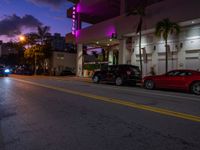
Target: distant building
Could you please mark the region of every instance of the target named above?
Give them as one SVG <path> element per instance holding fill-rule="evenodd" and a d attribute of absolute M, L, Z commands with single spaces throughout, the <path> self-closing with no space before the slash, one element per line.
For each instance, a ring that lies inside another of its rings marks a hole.
<path fill-rule="evenodd" d="M 76 54 L 64 52 L 58 51 L 54 51 L 52 54 L 52 56 L 50 60 L 51 75 L 60 75 L 62 71 L 66 69 L 67 68 L 69 68 L 75 71 L 76 67 Z"/>
<path fill-rule="evenodd" d="M 51 42 L 52 50 L 57 51 L 66 51 L 67 49 L 67 43 L 66 45 L 65 37 L 62 37 L 59 33 L 55 33 L 54 35 L 49 38 L 51 38 Z"/>
<path fill-rule="evenodd" d="M 5 56 L 7 56 L 11 54 L 17 54 L 18 53 L 16 49 L 9 45 L 11 44 L 7 43 L 3 43 L 1 40 L 0 43 L 0 57 Z"/>
<path fill-rule="evenodd" d="M 2 54 L 2 46 L 3 42 L 1 40 L 0 43 L 0 58 Z"/>

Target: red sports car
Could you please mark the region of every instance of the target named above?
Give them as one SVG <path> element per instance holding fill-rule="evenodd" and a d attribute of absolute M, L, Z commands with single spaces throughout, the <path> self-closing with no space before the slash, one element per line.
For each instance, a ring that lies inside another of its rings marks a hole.
<path fill-rule="evenodd" d="M 182 90 L 193 93 L 199 95 L 200 95 L 200 73 L 199 71 L 191 70 L 173 70 L 166 73 L 167 74 L 152 76 L 147 76 L 143 78 L 143 86 L 147 89 L 152 89 L 156 88 L 165 89 L 171 89 Z"/>

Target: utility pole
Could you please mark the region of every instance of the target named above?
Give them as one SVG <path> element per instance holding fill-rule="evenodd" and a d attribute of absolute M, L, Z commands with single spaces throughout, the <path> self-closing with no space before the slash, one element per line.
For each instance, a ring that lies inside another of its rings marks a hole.
<path fill-rule="evenodd" d="M 34 75 L 38 74 L 37 73 L 36 64 L 37 66 L 37 56 L 44 56 L 44 53 L 39 52 L 35 52 L 35 66 Z"/>
<path fill-rule="evenodd" d="M 35 66 L 34 70 L 34 74 L 35 76 L 37 72 L 36 71 L 37 59 L 37 55 L 35 51 Z"/>

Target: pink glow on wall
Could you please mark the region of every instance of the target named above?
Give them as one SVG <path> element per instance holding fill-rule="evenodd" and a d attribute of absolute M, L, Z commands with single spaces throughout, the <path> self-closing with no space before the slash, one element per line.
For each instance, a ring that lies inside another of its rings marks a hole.
<path fill-rule="evenodd" d="M 81 36 L 80 35 L 80 30 L 76 30 L 75 35 L 77 37 Z"/>
<path fill-rule="evenodd" d="M 106 30 L 106 36 L 110 37 L 114 34 L 116 34 L 116 29 L 114 25 L 112 26 L 108 26 Z"/>

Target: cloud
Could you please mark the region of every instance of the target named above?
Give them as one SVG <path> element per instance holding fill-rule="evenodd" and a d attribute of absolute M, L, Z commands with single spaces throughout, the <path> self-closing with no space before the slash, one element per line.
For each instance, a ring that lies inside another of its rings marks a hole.
<path fill-rule="evenodd" d="M 29 29 L 36 28 L 38 26 L 42 25 L 42 23 L 37 19 L 31 15 L 26 15 L 22 17 L 16 16 L 18 15 L 13 14 L 12 16 L 6 16 L 1 20 L 0 21 L 0 35 L 5 35 L 11 37 L 17 35 L 21 33 L 23 28 Z"/>
<path fill-rule="evenodd" d="M 30 1 L 35 4 L 38 5 L 42 4 L 50 6 L 54 8 L 55 9 L 60 7 L 61 5 L 66 4 L 67 1 L 65 0 L 27 0 Z"/>

